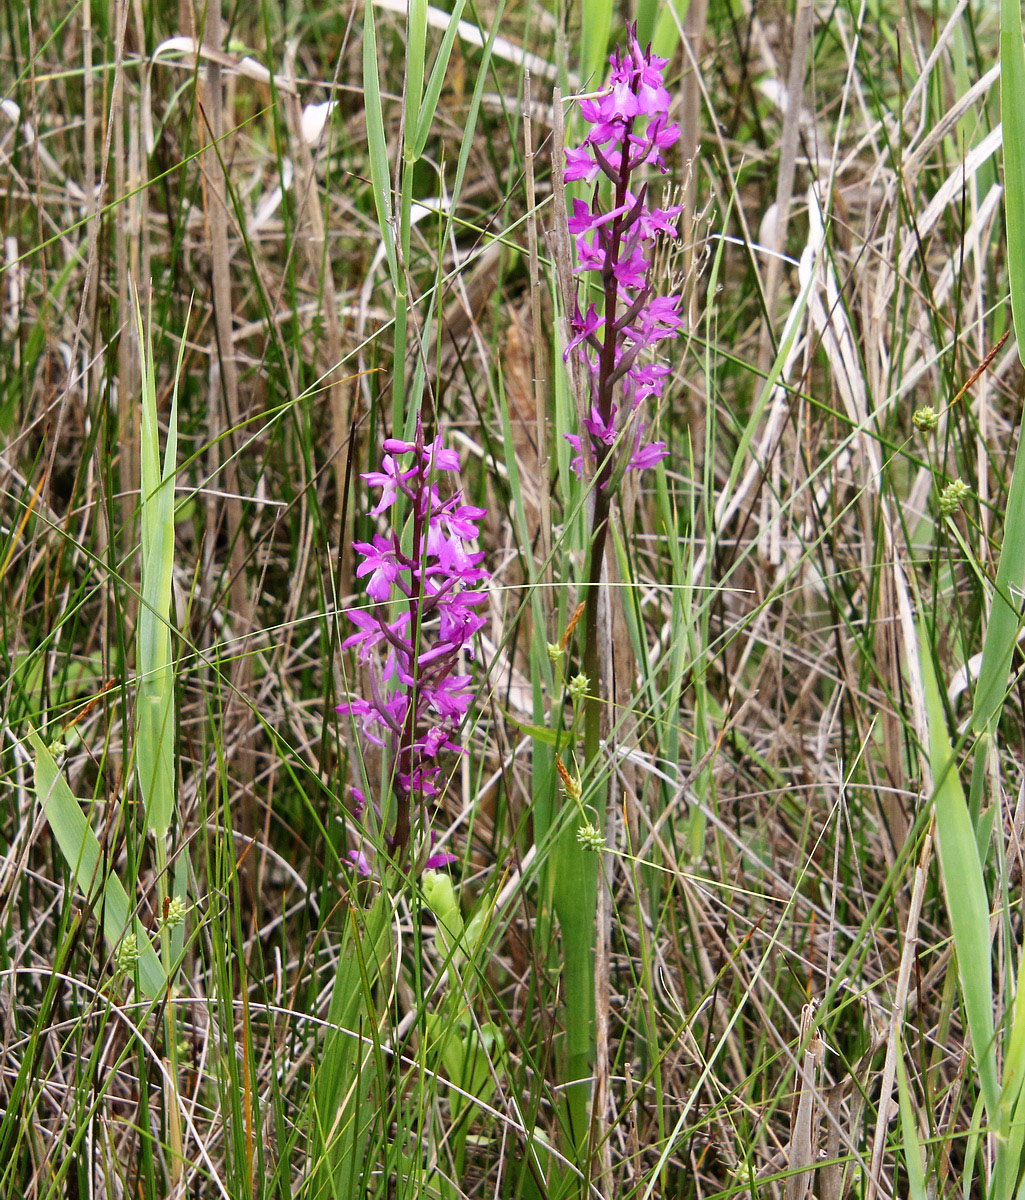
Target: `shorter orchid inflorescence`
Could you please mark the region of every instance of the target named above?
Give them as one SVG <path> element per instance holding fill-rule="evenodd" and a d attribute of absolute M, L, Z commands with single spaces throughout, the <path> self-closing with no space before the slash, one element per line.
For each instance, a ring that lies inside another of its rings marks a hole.
<path fill-rule="evenodd" d="M 659 462 L 668 452 L 663 442 L 645 441 L 646 423 L 637 411 L 646 399 L 660 400 L 670 367 L 652 360 L 644 352 L 676 334 L 682 325 L 680 295 L 655 296 L 650 253 L 658 236 L 674 238 L 681 206 L 654 207 L 648 206 L 648 183 L 634 184 L 635 175 L 650 163 L 664 173 L 663 151 L 679 140 L 680 128 L 667 120 L 670 98 L 661 74 L 667 62 L 641 47 L 632 32 L 626 52 L 612 54 L 610 79 L 601 94 L 580 101 L 580 111 L 591 127 L 580 147 L 566 150 L 566 181 L 583 180 L 596 183 L 591 202 L 575 199 L 568 227 L 576 242 L 577 273 L 597 273 L 604 304 L 589 303 L 583 311 L 578 302 L 571 320 L 573 335 L 565 355 L 576 354 L 584 367 L 589 390 L 589 415 L 582 420 L 602 489 L 617 475 L 617 469 L 645 469 Z M 566 435 L 578 454 L 572 463 L 578 475 L 583 475 L 585 455 L 581 434 Z M 599 176 L 611 183 L 611 204 L 604 207 Z"/>
<path fill-rule="evenodd" d="M 409 510 L 405 532 L 395 528 L 353 545 L 361 560 L 356 577 L 365 578 L 371 607 L 353 607 L 346 613 L 357 629 L 342 645 L 357 648 L 360 661 L 368 665 L 369 697 L 357 697 L 337 707 L 358 720 L 367 739 L 383 748 L 385 772 L 396 801 L 395 827 L 390 842 L 398 858 L 410 840 L 412 809 L 436 798 L 441 787 L 442 751 L 462 752 L 456 736 L 472 699 L 471 675 L 457 673 L 485 619 L 478 611 L 487 594 L 478 586 L 490 577 L 481 565 L 484 555 L 473 548 L 485 509 L 464 504 L 461 489 L 443 499 L 438 483 L 443 473 L 460 471 L 459 455 L 443 446 L 440 437 L 426 443 L 419 419 L 413 441 L 386 439 L 381 469 L 362 476 L 381 495 L 371 515 L 385 514 L 404 496 Z M 426 866 L 440 866 L 453 860 L 451 855 L 432 852 L 433 836 L 428 836 Z M 369 855 L 365 847 L 349 854 L 361 874 L 370 874 Z M 363 793 L 354 789 L 358 809 L 365 805 Z M 384 805 L 373 805 L 379 816 Z"/>

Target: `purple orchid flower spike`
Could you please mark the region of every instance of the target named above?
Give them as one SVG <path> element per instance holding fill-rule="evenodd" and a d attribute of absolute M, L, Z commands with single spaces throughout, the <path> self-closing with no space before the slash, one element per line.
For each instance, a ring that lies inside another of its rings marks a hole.
<path fill-rule="evenodd" d="M 676 220 L 683 206 L 650 207 L 647 184 L 633 185 L 634 174 L 649 164 L 665 173 L 663 153 L 679 139 L 680 129 L 667 118 L 670 98 L 662 77 L 666 62 L 640 46 L 633 28 L 626 51 L 612 54 L 609 81 L 600 95 L 580 101 L 580 111 L 591 127 L 580 147 L 567 149 L 565 179 L 595 182 L 601 175 L 611 183 L 612 203 L 604 208 L 596 184 L 591 202 L 575 199 L 568 227 L 576 243 L 577 274 L 596 274 L 604 296 L 604 312 L 591 303 L 584 311 L 578 304 L 571 320 L 573 334 L 564 356 L 578 356 L 591 392 L 590 415 L 581 434 L 566 435 L 577 454 L 572 464 L 578 476 L 583 476 L 586 458 L 595 462 L 600 490 L 625 470 L 645 470 L 668 454 L 664 442 L 644 440 L 645 424 L 634 413 L 646 399 L 660 400 L 669 368 L 651 361 L 646 352 L 677 334 L 683 324 L 680 295 L 655 296 L 650 252 L 657 237 L 677 237 Z"/>
<path fill-rule="evenodd" d="M 356 648 L 360 660 L 370 666 L 370 696 L 354 697 L 336 709 L 357 721 L 366 739 L 384 748 L 396 804 L 395 826 L 390 841 L 398 859 L 410 841 L 412 812 L 439 796 L 442 780 L 442 756 L 445 751 L 462 753 L 456 736 L 472 700 L 472 677 L 457 670 L 472 653 L 473 638 L 487 621 L 478 610 L 487 598 L 482 586 L 490 577 L 475 546 L 484 509 L 466 504 L 458 488 L 445 498 L 440 485 L 444 473 L 459 473 L 459 453 L 444 447 L 439 436 L 427 443 L 419 419 L 413 441 L 386 439 L 381 469 L 362 476 L 381 495 L 371 514 L 382 516 L 403 496 L 409 501 L 409 539 L 395 528 L 353 545 L 361 560 L 355 575 L 364 580 L 370 605 L 351 608 L 346 612 L 355 629 L 342 646 Z M 426 866 L 454 862 L 454 855 L 432 852 L 434 835 L 425 827 Z M 358 874 L 369 874 L 372 851 L 366 845 L 348 854 Z"/>

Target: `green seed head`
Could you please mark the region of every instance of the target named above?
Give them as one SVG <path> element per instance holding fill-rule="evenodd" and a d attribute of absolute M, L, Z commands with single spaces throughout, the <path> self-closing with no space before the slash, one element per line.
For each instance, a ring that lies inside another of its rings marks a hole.
<path fill-rule="evenodd" d="M 127 973 L 133 970 L 139 960 L 140 952 L 137 936 L 134 932 L 129 932 L 123 937 L 114 954 L 114 965 L 117 972 L 122 973 Z"/>
<path fill-rule="evenodd" d="M 600 829 L 588 822 L 584 822 L 577 830 L 577 840 L 585 848 L 598 853 L 605 848 L 605 839 Z"/>
<path fill-rule="evenodd" d="M 557 643 L 547 643 L 546 648 L 547 655 L 550 661 L 554 663 L 560 663 L 564 656 L 564 649 Z"/>
<path fill-rule="evenodd" d="M 166 912 L 162 922 L 163 926 L 168 929 L 173 929 L 184 923 L 187 912 L 187 905 L 182 897 L 174 897 L 168 902 Z"/>
<path fill-rule="evenodd" d="M 922 406 L 915 411 L 913 415 L 913 422 L 916 428 L 922 432 L 931 432 L 937 428 L 939 419 L 938 415 L 933 407 L 929 406 Z"/>
<path fill-rule="evenodd" d="M 964 501 L 971 491 L 968 486 L 963 480 L 957 479 L 945 486 L 939 494 L 938 505 L 940 513 L 945 516 L 951 515 L 963 506 Z"/>
<path fill-rule="evenodd" d="M 585 674 L 581 673 L 575 676 L 569 681 L 568 688 L 570 694 L 574 701 L 579 701 L 587 694 L 590 684 L 588 677 Z"/>

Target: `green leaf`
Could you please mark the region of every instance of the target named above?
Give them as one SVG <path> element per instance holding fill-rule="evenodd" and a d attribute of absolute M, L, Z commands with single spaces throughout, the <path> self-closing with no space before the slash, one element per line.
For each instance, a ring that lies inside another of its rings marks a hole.
<path fill-rule="evenodd" d="M 671 0 L 668 4 L 663 1 L 658 5 L 659 13 L 652 39 L 652 48 L 655 54 L 662 57 L 671 58 L 680 40 L 680 32 L 689 9 L 689 0 Z"/>
<path fill-rule="evenodd" d="M 395 244 L 390 171 L 384 125 L 377 52 L 375 19 L 372 0 L 365 0 L 364 12 L 363 63 L 364 111 L 367 131 L 371 181 L 377 217 L 393 285 L 397 287 L 400 282 Z"/>
<path fill-rule="evenodd" d="M 34 730 L 28 730 L 28 740 L 35 754 L 35 781 L 36 793 L 50 828 L 80 890 L 101 917 L 105 940 L 110 950 L 114 951 L 128 932 L 135 932 L 139 948 L 138 975 L 141 992 L 151 1000 L 158 1000 L 166 991 L 167 979 L 159 959 L 141 922 L 135 917 L 126 892 L 118 879 L 104 870 L 101 847 L 77 800 L 59 771 L 49 750 Z"/>
<path fill-rule="evenodd" d="M 1013 322 L 1020 351 L 1025 335 L 1025 49 L 1019 0 L 1001 0 L 1000 54 L 1001 58 L 1001 112 L 1003 133 L 1004 195 L 1008 264 Z"/>
<path fill-rule="evenodd" d="M 936 816 L 937 842 L 944 890 L 952 930 L 964 1006 L 982 1094 L 991 1122 L 997 1122 L 1000 1097 L 994 1048 L 993 1001 L 989 904 L 975 835 L 946 727 L 945 713 L 926 638 L 920 630 L 920 664 L 929 728 L 929 762 L 935 785 L 933 801 Z"/>
<path fill-rule="evenodd" d="M 581 23 L 581 70 L 584 89 L 594 90 L 603 86 L 606 75 L 606 59 L 612 20 L 612 0 L 584 0 Z"/>
<path fill-rule="evenodd" d="M 136 316 L 140 348 L 141 388 L 141 555 L 142 561 L 140 609 L 137 634 L 137 665 L 140 689 L 137 702 L 136 765 L 147 827 L 162 838 L 170 827 L 176 796 L 174 758 L 175 718 L 170 629 L 171 593 L 174 552 L 174 475 L 177 443 L 175 403 L 172 407 L 162 470 L 160 456 L 154 367 L 150 340 L 136 299 Z"/>
<path fill-rule="evenodd" d="M 506 711 L 504 717 L 523 732 L 542 744 L 554 747 L 565 744 L 565 734 L 542 725 L 524 723 Z"/>
<path fill-rule="evenodd" d="M 904 1157 L 908 1180 L 908 1192 L 909 1200 L 928 1200 L 929 1192 L 927 1185 L 923 1156 L 904 1061 L 904 1054 L 901 1050 L 896 1057 L 896 1064 L 902 1137 L 904 1144 Z"/>
<path fill-rule="evenodd" d="M 412 148 L 415 130 L 419 130 L 421 119 L 423 115 L 423 93 L 426 62 L 427 0 L 407 0 L 406 70 L 404 103 L 407 134 L 406 151 L 408 156 Z"/>

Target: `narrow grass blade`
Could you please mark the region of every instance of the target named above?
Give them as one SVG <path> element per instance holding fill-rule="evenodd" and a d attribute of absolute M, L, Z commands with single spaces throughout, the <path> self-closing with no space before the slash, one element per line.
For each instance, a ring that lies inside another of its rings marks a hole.
<path fill-rule="evenodd" d="M 396 288 L 400 283 L 395 243 L 390 171 L 385 133 L 377 53 L 375 18 L 372 0 L 366 0 L 364 7 L 363 67 L 364 101 L 372 188 L 378 223 L 393 284 Z"/>
<path fill-rule="evenodd" d="M 929 1194 L 921 1145 L 906 1072 L 903 1053 L 898 1053 L 895 1060 L 896 1066 L 901 1124 L 901 1129 L 904 1145 L 904 1158 L 907 1175 L 909 1200 L 928 1200 Z"/>
<path fill-rule="evenodd" d="M 419 117 L 412 142 L 413 158 L 419 158 L 423 153 L 436 112 L 452 51 L 459 27 L 459 23 L 465 4 L 465 0 L 457 0 L 452 12 L 451 19 L 434 62 L 420 109 Z"/>
<path fill-rule="evenodd" d="M 1009 276 L 1013 322 L 1020 349 L 1025 332 L 1025 51 L 1019 0 L 1001 0 L 1000 54 L 1001 58 L 1001 105 L 1005 191 L 1004 196 Z"/>
<path fill-rule="evenodd" d="M 141 474 L 142 598 L 137 631 L 137 665 L 139 684 L 136 751 L 136 765 L 148 827 L 161 839 L 170 826 L 176 796 L 173 746 L 175 726 L 170 629 L 171 588 L 174 551 L 174 466 L 176 455 L 176 413 L 172 407 L 163 468 L 160 459 L 155 380 L 151 347 L 136 300 L 136 316 L 141 354 Z"/>
<path fill-rule="evenodd" d="M 653 52 L 662 57 L 671 58 L 680 40 L 680 32 L 689 9 L 689 0 L 670 0 L 669 3 L 658 4 L 658 17 L 652 37 Z"/>
<path fill-rule="evenodd" d="M 999 1098 L 994 1042 L 993 1000 L 989 906 L 975 835 L 957 770 L 957 762 L 948 737 L 943 704 L 926 639 L 920 634 L 920 663 L 929 729 L 929 760 L 935 786 L 933 801 L 936 815 L 937 841 L 944 889 L 955 948 L 964 1009 L 970 1033 L 981 1092 L 991 1120 L 997 1121 Z"/>
<path fill-rule="evenodd" d="M 126 891 L 118 879 L 104 870 L 101 847 L 77 800 L 59 771 L 51 753 L 35 731 L 30 730 L 27 735 L 35 757 L 35 783 L 36 793 L 50 828 L 81 892 L 101 916 L 105 940 L 111 951 L 115 950 L 128 932 L 135 932 L 139 948 L 138 973 L 140 989 L 148 999 L 158 1000 L 166 989 L 166 974 L 145 930 L 133 913 Z"/>
<path fill-rule="evenodd" d="M 404 106 L 406 126 L 406 154 L 416 158 L 412 148 L 418 132 L 423 111 L 423 96 L 426 62 L 427 0 L 409 0 L 407 11 L 406 63 Z"/>
<path fill-rule="evenodd" d="M 1017 1179 L 1025 1145 L 1025 1044 L 1025 956 L 1019 962 L 1010 1020 L 1010 1030 L 1005 1043 L 998 1129 L 997 1151 L 990 1194 L 994 1197 L 1011 1196 Z"/>

